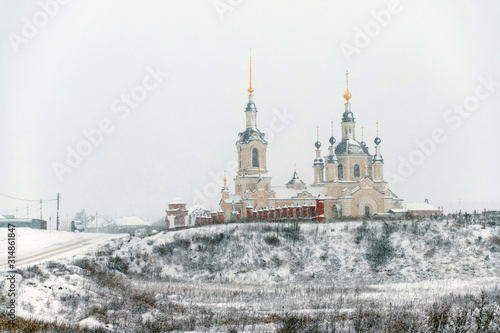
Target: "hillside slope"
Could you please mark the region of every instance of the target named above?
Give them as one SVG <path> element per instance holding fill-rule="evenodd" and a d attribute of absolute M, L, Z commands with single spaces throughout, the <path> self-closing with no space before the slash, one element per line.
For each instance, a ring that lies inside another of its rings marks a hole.
<path fill-rule="evenodd" d="M 54 327 L 54 332 L 95 332 L 124 331 L 157 332 L 170 331 L 185 332 L 309 332 L 386 331 L 398 327 L 396 331 L 433 332 L 437 321 L 438 329 L 444 325 L 453 331 L 459 322 L 464 331 L 476 331 L 480 325 L 490 325 L 482 332 L 497 332 L 500 327 L 500 293 L 497 286 L 500 282 L 500 228 L 496 226 L 459 226 L 450 222 L 357 222 L 311 224 L 277 224 L 261 223 L 221 225 L 167 232 L 144 238 L 115 239 L 85 255 L 70 259 L 62 259 L 20 269 L 18 276 L 17 314 L 23 326 L 18 330 L 49 332 L 49 327 Z M 0 288 L 6 289 L 5 281 L 0 281 Z M 0 296 L 0 302 L 6 301 L 5 294 Z"/>
<path fill-rule="evenodd" d="M 127 265 L 127 272 L 159 279 L 261 283 L 310 280 L 341 281 L 367 279 L 373 282 L 390 281 L 412 282 L 432 279 L 500 276 L 500 240 L 498 228 L 475 225 L 465 228 L 444 222 L 393 222 L 386 224 L 379 222 L 347 222 L 330 224 L 300 224 L 297 230 L 293 225 L 265 224 L 244 224 L 208 227 L 171 232 L 140 240 L 136 239 L 113 254 Z"/>

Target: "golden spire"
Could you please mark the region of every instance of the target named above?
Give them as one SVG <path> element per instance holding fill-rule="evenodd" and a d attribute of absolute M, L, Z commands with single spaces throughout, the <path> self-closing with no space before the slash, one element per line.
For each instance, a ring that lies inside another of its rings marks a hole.
<path fill-rule="evenodd" d="M 295 173 L 296 171 L 296 163 L 295 161 L 294 168 Z"/>
<path fill-rule="evenodd" d="M 378 125 L 378 119 L 376 122 L 376 136 L 377 138 L 379 134 Z"/>
<path fill-rule="evenodd" d="M 347 103 L 349 103 L 349 101 L 352 96 L 348 89 L 348 77 L 349 73 L 347 69 L 346 72 L 346 91 L 344 95 L 344 99 L 345 98 Z"/>
<path fill-rule="evenodd" d="M 226 169 L 224 172 L 224 187 L 226 187 L 226 181 L 227 183 L 226 174 Z"/>
<path fill-rule="evenodd" d="M 317 125 L 317 141 L 319 141 L 319 125 Z"/>
<path fill-rule="evenodd" d="M 333 120 L 331 120 L 331 134 L 333 137 Z"/>
<path fill-rule="evenodd" d="M 364 127 L 362 124 L 361 128 L 362 134 L 361 132 L 362 136 L 362 143 L 364 140 Z"/>
<path fill-rule="evenodd" d="M 252 87 L 252 71 L 251 64 L 252 66 L 251 59 L 251 47 L 250 49 L 250 74 L 249 87 L 248 91 L 250 94 L 251 96 L 254 91 L 254 89 Z"/>

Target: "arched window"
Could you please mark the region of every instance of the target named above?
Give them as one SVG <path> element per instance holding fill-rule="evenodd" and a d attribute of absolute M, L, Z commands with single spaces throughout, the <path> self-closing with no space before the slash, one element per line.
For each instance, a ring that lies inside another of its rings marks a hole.
<path fill-rule="evenodd" d="M 354 167 L 354 177 L 360 177 L 360 166 L 357 164 L 355 164 Z"/>
<path fill-rule="evenodd" d="M 185 221 L 183 216 L 176 216 L 174 220 L 175 227 L 176 226 L 184 226 L 184 221 Z"/>
<path fill-rule="evenodd" d="M 253 148 L 252 151 L 252 167 L 259 167 L 259 150 L 257 148 Z"/>
<path fill-rule="evenodd" d="M 370 208 L 369 206 L 365 206 L 365 217 L 370 217 Z"/>
<path fill-rule="evenodd" d="M 340 179 L 344 178 L 344 174 L 343 165 L 341 164 L 339 164 L 338 169 L 338 175 L 339 179 Z"/>

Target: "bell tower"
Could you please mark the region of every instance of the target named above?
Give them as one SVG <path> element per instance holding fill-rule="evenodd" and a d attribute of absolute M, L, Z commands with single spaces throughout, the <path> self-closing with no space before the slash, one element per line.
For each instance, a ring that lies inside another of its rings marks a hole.
<path fill-rule="evenodd" d="M 341 126 L 342 134 L 342 140 L 355 140 L 355 120 L 353 114 L 351 110 L 351 105 L 349 101 L 352 96 L 348 89 L 348 76 L 350 72 L 346 71 L 346 91 L 344 97 L 346 100 L 345 107 L 345 111 L 343 115 Z"/>
<path fill-rule="evenodd" d="M 267 147 L 268 143 L 265 139 L 265 134 L 260 131 L 257 126 L 257 109 L 254 100 L 252 82 L 252 78 L 251 55 L 250 56 L 250 64 L 249 99 L 245 110 L 246 120 L 246 127 L 245 131 L 239 133 L 239 138 L 236 145 L 238 156 L 238 168 L 237 175 L 235 179 L 235 194 L 243 197 L 245 192 L 248 190 L 252 191 L 256 189 L 257 182 L 262 187 L 269 191 L 271 178 L 267 173 L 266 160 Z"/>

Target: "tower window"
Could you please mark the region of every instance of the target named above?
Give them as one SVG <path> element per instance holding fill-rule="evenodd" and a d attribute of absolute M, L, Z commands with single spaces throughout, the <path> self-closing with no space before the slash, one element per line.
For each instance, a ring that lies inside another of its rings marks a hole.
<path fill-rule="evenodd" d="M 354 167 L 354 177 L 360 177 L 360 166 L 357 164 L 355 164 Z"/>
<path fill-rule="evenodd" d="M 351 128 L 349 128 L 349 134 L 351 134 Z"/>
<path fill-rule="evenodd" d="M 339 179 L 345 178 L 344 177 L 344 173 L 343 166 L 341 163 L 338 167 L 338 175 Z"/>
<path fill-rule="evenodd" d="M 257 148 L 253 148 L 252 151 L 252 167 L 258 167 L 260 166 L 259 161 L 259 150 Z"/>
<path fill-rule="evenodd" d="M 368 217 L 366 218 L 370 217 L 370 208 L 369 206 L 365 206 L 365 217 Z"/>

